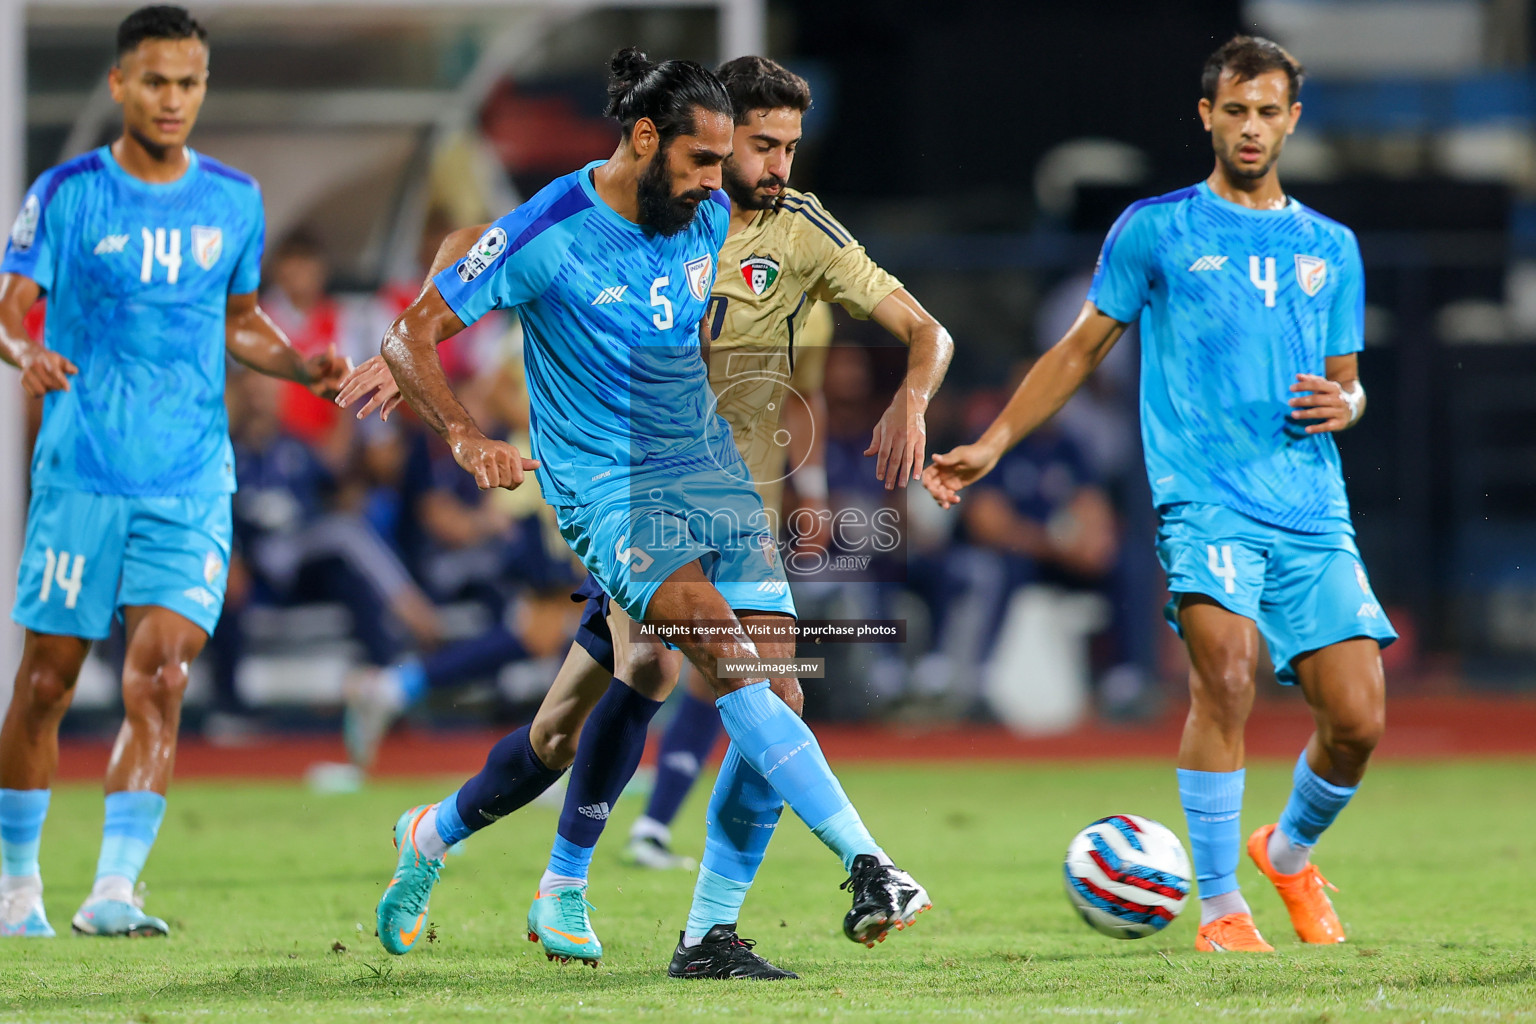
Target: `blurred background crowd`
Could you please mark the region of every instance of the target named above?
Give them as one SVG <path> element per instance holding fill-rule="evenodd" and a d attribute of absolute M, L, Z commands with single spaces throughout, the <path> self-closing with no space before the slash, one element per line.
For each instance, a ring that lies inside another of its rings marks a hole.
<path fill-rule="evenodd" d="M 790 184 L 812 192 L 951 330 L 958 355 L 928 414 L 931 452 L 975 438 L 1032 361 L 1077 315 L 1102 235 L 1127 202 L 1203 179 L 1212 159 L 1195 113 L 1202 59 L 1236 30 L 1259 31 L 1287 45 L 1308 67 L 1301 125 L 1280 163 L 1287 191 L 1358 232 L 1367 269 L 1366 421 L 1340 439 L 1362 552 L 1403 641 L 1387 652 L 1393 687 L 1536 689 L 1536 25 L 1530 0 L 1274 0 L 1074 5 L 771 0 L 755 5 L 766 52 L 808 78 L 816 96 Z M 212 30 L 212 90 L 193 144 L 261 180 L 269 218 L 262 305 L 306 353 L 333 345 L 359 362 L 376 352 L 385 326 L 415 296 L 436 245 L 449 230 L 494 218 L 556 176 L 612 151 L 617 133 L 601 116 L 604 57 L 620 44 L 717 63 L 742 4 L 524 4 L 502 6 L 190 5 Z M 1054 423 L 1018 448 L 958 510 L 942 514 L 918 488 L 887 494 L 862 450 L 904 367 L 904 352 L 876 327 L 838 311 L 825 381 L 831 507 L 896 510 L 903 543 L 863 569 L 814 574 L 795 582 L 802 616 L 902 620 L 905 643 L 827 645 L 827 679 L 807 684 L 807 715 L 832 719 L 995 720 L 1046 732 L 1093 714 L 1132 721 L 1156 714 L 1184 685 L 1179 652 L 1161 621 L 1166 591 L 1152 551 L 1153 517 L 1138 442 L 1136 338 L 1128 336 Z M 231 370 L 229 403 L 238 463 L 237 544 L 224 619 L 196 671 L 187 720 L 221 738 L 269 727 L 327 727 L 358 673 L 404 672 L 430 696 L 414 713 L 434 722 L 521 716 L 538 700 L 570 643 L 578 570 L 535 491 L 481 493 L 409 411 L 361 422 L 294 386 Z M 118 10 L 71 5 L 30 7 L 26 27 L 26 176 L 109 138 L 117 124 L 103 85 Z M 444 346 L 444 363 L 476 418 L 512 438 L 526 435 L 518 324 L 491 317 Z M 81 682 L 79 728 L 115 709 L 111 642 Z M 860 538 L 832 538 L 855 555 Z"/>

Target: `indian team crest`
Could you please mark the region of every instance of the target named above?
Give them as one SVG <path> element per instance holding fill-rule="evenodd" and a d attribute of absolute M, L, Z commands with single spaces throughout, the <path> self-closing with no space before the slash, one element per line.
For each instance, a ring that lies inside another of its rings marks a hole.
<path fill-rule="evenodd" d="M 1304 293 L 1309 296 L 1315 296 L 1324 287 L 1327 277 L 1327 265 L 1324 259 L 1312 256 L 1297 254 L 1295 260 L 1297 280 Z"/>
<path fill-rule="evenodd" d="M 713 260 L 706 254 L 684 264 L 685 275 L 691 294 L 697 299 L 701 301 L 707 297 L 712 276 Z"/>
<path fill-rule="evenodd" d="M 191 237 L 194 260 L 203 270 L 210 270 L 218 261 L 222 253 L 222 229 L 218 227 L 192 226 Z"/>
<path fill-rule="evenodd" d="M 772 286 L 779 275 L 781 267 L 780 263 L 770 257 L 759 256 L 754 253 L 740 262 L 740 271 L 749 289 L 756 295 L 760 296 Z"/>
<path fill-rule="evenodd" d="M 1363 567 L 1360 563 L 1356 562 L 1354 566 L 1357 581 L 1363 594 L 1371 597 L 1371 591 L 1367 575 Z"/>
<path fill-rule="evenodd" d="M 224 570 L 224 562 L 218 554 L 210 551 L 206 555 L 203 570 L 203 575 L 206 583 L 212 585 L 219 579 Z"/>

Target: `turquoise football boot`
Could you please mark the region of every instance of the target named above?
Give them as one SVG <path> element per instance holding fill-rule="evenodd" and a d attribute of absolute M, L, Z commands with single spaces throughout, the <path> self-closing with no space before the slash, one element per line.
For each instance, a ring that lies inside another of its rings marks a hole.
<path fill-rule="evenodd" d="M 160 937 L 168 935 L 169 930 L 166 921 L 145 913 L 137 902 L 111 899 L 99 899 L 86 902 L 76 913 L 71 921 L 73 933 L 80 935 L 106 937 Z"/>
<path fill-rule="evenodd" d="M 55 938 L 55 931 L 48 922 L 42 901 L 41 885 L 0 894 L 0 937 Z"/>
<path fill-rule="evenodd" d="M 584 961 L 595 968 L 602 955 L 602 946 L 590 923 L 587 911 L 594 908 L 586 901 L 583 888 L 572 887 L 538 895 L 530 908 L 527 920 L 529 942 L 540 942 L 548 959 L 566 963 L 573 959 Z"/>
<path fill-rule="evenodd" d="M 403 955 L 412 949 L 423 931 L 431 891 L 439 879 L 444 860 L 425 858 L 417 849 L 414 838 L 415 829 L 424 814 L 432 805 L 421 805 L 402 814 L 394 828 L 394 841 L 399 853 L 394 874 L 377 906 L 377 934 L 382 945 L 390 954 Z"/>

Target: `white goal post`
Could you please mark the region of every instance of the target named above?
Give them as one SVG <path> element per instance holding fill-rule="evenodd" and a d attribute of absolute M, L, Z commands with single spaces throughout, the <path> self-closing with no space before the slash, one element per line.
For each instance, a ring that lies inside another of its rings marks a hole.
<path fill-rule="evenodd" d="M 256 13 L 269 10 L 322 15 L 335 21 L 367 23 L 382 11 L 401 13 L 495 12 L 524 8 L 546 13 L 533 32 L 548 35 L 579 16 L 605 10 L 691 8 L 717 11 L 718 60 L 766 51 L 766 0 L 440 0 L 177 0 L 195 12 Z M 47 0 L 30 4 L 23 0 L 0 0 L 0 220 L 7 229 L 25 190 L 27 97 L 26 78 L 27 27 L 30 16 L 97 13 L 114 20 L 130 12 L 138 3 L 104 3 L 99 0 Z M 22 394 L 15 376 L 0 369 L 0 712 L 8 703 L 21 648 L 21 631 L 10 620 L 25 515 L 26 469 Z M 525 52 L 540 45 L 538 38 L 524 38 L 518 48 Z M 516 63 L 515 55 L 508 53 L 508 67 Z"/>

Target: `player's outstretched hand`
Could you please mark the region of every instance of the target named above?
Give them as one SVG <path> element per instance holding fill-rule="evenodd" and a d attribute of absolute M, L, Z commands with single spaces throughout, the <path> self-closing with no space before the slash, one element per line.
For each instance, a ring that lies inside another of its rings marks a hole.
<path fill-rule="evenodd" d="M 926 423 L 924 414 L 916 402 L 909 400 L 904 392 L 899 392 L 874 428 L 870 445 L 863 454 L 876 456 L 876 478 L 884 482 L 887 490 L 892 490 L 899 485 L 904 488 L 910 480 L 917 479 L 921 473 L 926 454 Z"/>
<path fill-rule="evenodd" d="M 339 356 L 333 343 L 324 351 L 306 359 L 304 365 L 308 378 L 307 388 L 319 397 L 331 399 L 335 398 L 344 381 L 353 371 L 352 361 L 348 358 Z"/>
<path fill-rule="evenodd" d="M 394 377 L 382 356 L 374 356 L 356 368 L 343 383 L 335 400 L 340 407 L 348 408 L 367 397 L 367 401 L 357 411 L 356 418 L 361 420 L 377 410 L 381 421 L 387 421 L 391 412 L 401 403 L 402 397 Z"/>
<path fill-rule="evenodd" d="M 78 373 L 78 368 L 67 358 L 40 345 L 30 345 L 21 359 L 22 383 L 25 392 L 31 397 L 41 397 L 51 391 L 70 391 L 68 377 Z"/>
<path fill-rule="evenodd" d="M 1351 426 L 1353 413 L 1345 398 L 1342 384 L 1318 375 L 1299 373 L 1289 391 L 1300 395 L 1288 401 L 1293 410 L 1290 415 L 1294 420 L 1316 420 L 1320 421 L 1307 427 L 1306 432 L 1310 434 L 1339 431 Z"/>
<path fill-rule="evenodd" d="M 500 487 L 512 490 L 524 482 L 525 472 L 539 468 L 540 461 L 523 457 L 517 448 L 509 443 L 493 440 L 477 432 L 455 438 L 451 443 L 451 450 L 458 465 L 474 477 L 479 488 L 483 490 Z"/>
<path fill-rule="evenodd" d="M 979 444 L 959 446 L 946 453 L 935 454 L 932 462 L 922 473 L 922 483 L 941 507 L 947 509 L 961 501 L 959 491 L 987 474 L 997 462 L 999 455 Z"/>

